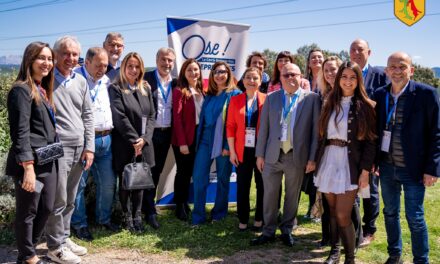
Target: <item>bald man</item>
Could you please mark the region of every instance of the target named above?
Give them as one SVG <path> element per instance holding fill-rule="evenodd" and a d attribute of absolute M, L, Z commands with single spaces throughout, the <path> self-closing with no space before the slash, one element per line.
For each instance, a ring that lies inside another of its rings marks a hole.
<path fill-rule="evenodd" d="M 400 222 L 400 200 L 402 186 L 404 191 L 405 214 L 411 234 L 412 251 L 414 263 L 429 263 L 428 255 L 429 251 L 427 226 L 425 221 L 423 204 L 426 187 L 433 186 L 440 174 L 440 130 L 439 111 L 440 107 L 438 94 L 433 87 L 410 80 L 414 72 L 411 59 L 406 53 L 396 52 L 389 57 L 385 71 L 392 83 L 374 92 L 374 98 L 377 103 L 376 107 L 377 115 L 377 131 L 379 138 L 377 164 L 380 171 L 381 186 L 384 205 L 383 211 L 387 236 L 389 258 L 386 263 L 402 263 L 402 242 Z"/>

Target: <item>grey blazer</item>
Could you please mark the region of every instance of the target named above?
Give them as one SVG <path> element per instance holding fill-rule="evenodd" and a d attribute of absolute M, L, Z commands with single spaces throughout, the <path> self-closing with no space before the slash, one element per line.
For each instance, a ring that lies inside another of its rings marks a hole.
<path fill-rule="evenodd" d="M 305 167 L 308 160 L 315 161 L 315 156 L 318 144 L 318 123 L 321 107 L 321 103 L 319 95 L 315 93 L 303 90 L 298 100 L 293 135 L 291 138 L 293 149 L 293 165 L 296 167 Z M 279 90 L 267 96 L 261 114 L 256 149 L 256 157 L 263 157 L 266 163 L 277 163 L 279 156 L 281 143 L 280 139 L 281 135 L 281 127 L 280 122 L 283 103 L 283 98 L 282 94 L 285 90 Z"/>

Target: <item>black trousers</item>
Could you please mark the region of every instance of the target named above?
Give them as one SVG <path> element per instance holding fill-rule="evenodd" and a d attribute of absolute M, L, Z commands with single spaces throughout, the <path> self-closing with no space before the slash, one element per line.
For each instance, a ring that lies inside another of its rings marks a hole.
<path fill-rule="evenodd" d="M 172 146 L 177 167 L 176 172 L 174 184 L 174 201 L 176 204 L 183 203 L 188 203 L 190 183 L 193 171 L 195 158 L 195 140 L 192 145 L 188 146 L 190 153 L 185 155 L 180 152 L 180 146 Z"/>
<path fill-rule="evenodd" d="M 141 209 L 143 197 L 143 193 L 148 190 L 124 190 L 121 188 L 122 184 L 122 172 L 120 172 L 119 174 L 118 172 L 120 186 L 119 191 L 119 197 L 121 205 L 121 208 L 124 213 L 131 213 L 133 218 L 134 217 L 135 217 L 141 213 Z M 130 204 L 131 201 L 131 206 Z"/>
<path fill-rule="evenodd" d="M 40 193 L 26 191 L 17 183 L 22 180 L 24 176 L 15 177 L 16 214 L 15 227 L 16 242 L 18 251 L 18 261 L 23 261 L 31 258 L 36 255 L 34 245 L 37 243 L 41 236 L 45 227 L 48 216 L 52 212 L 55 200 L 55 196 L 57 185 L 57 175 L 55 161 L 41 166 L 34 165 L 34 168 L 37 180 L 45 185 Z"/>
<path fill-rule="evenodd" d="M 263 221 L 263 200 L 264 190 L 262 176 L 256 165 L 255 150 L 254 148 L 245 148 L 243 158 L 243 162 L 239 164 L 236 171 L 237 173 L 237 211 L 240 223 L 247 224 L 249 220 L 250 207 L 250 203 L 249 199 L 252 176 L 254 173 L 257 192 L 256 207 L 255 217 L 255 221 Z"/>
<path fill-rule="evenodd" d="M 155 159 L 155 166 L 151 169 L 153 180 L 155 185 L 155 189 L 151 189 L 143 191 L 143 196 L 142 207 L 143 211 L 147 217 L 154 214 L 157 214 L 155 207 L 155 202 L 156 192 L 157 186 L 159 182 L 160 176 L 164 167 L 169 149 L 170 148 L 172 131 L 171 128 L 166 128 L 164 129 L 155 127 L 152 140 L 153 144 Z"/>

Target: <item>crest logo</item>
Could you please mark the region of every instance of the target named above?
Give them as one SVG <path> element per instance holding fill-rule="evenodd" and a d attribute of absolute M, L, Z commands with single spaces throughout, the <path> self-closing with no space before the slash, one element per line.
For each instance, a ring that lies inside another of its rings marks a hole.
<path fill-rule="evenodd" d="M 408 26 L 411 26 L 423 18 L 425 14 L 425 0 L 394 0 L 394 14 L 398 20 L 399 19 L 402 22 Z"/>

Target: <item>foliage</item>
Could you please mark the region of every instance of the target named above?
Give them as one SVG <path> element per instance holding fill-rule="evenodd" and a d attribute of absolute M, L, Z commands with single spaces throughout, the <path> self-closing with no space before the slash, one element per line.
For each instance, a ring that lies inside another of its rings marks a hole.
<path fill-rule="evenodd" d="M 432 69 L 416 64 L 414 64 L 415 69 L 413 78 L 416 81 L 428 84 L 434 87 L 439 88 L 440 86 L 440 79 L 435 77 L 434 72 Z"/>
<path fill-rule="evenodd" d="M 0 74 L 0 153 L 4 153 L 8 151 L 11 143 L 9 132 L 9 125 L 7 117 L 7 95 L 16 77 L 17 73 L 15 70 L 14 72 L 6 74 Z"/>

